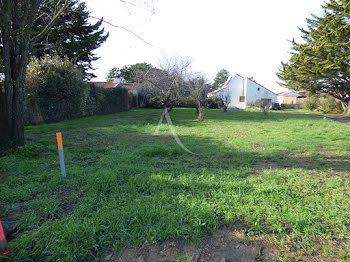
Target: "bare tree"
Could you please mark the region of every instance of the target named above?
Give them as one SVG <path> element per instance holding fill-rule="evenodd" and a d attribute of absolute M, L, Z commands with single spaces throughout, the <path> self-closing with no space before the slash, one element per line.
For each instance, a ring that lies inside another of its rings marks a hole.
<path fill-rule="evenodd" d="M 201 121 L 204 119 L 204 113 L 203 108 L 206 97 L 206 95 L 209 91 L 209 87 L 207 79 L 202 75 L 200 73 L 196 73 L 196 75 L 195 73 L 190 81 L 189 80 L 191 87 L 191 96 L 194 100 L 196 103 L 196 105 L 198 120 Z"/>
<path fill-rule="evenodd" d="M 57 0 L 55 8 L 48 13 L 38 13 L 40 7 L 44 2 L 44 0 L 0 0 L 0 28 L 2 48 L 2 54 L 5 79 L 4 84 L 4 90 L 0 89 L 0 144 L 24 145 L 24 124 L 23 120 L 24 110 L 24 83 L 30 52 L 34 43 L 51 28 L 54 22 L 64 9 L 68 0 Z M 48 16 L 48 24 L 42 25 L 42 30 L 34 36 L 33 25 L 38 16 Z"/>
<path fill-rule="evenodd" d="M 183 96 L 187 92 L 188 94 L 188 83 L 191 61 L 187 59 L 179 58 L 171 58 L 167 59 L 160 63 L 160 68 L 151 68 L 142 76 L 143 87 L 148 94 L 152 96 L 158 96 L 162 98 L 165 107 L 169 108 L 169 112 L 175 105 L 179 98 Z"/>

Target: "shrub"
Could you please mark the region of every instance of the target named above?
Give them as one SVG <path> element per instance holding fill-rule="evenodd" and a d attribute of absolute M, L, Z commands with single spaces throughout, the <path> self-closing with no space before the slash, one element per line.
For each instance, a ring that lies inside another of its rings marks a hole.
<path fill-rule="evenodd" d="M 310 110 L 314 110 L 318 109 L 320 105 L 318 96 L 316 95 L 310 95 L 304 100 L 303 105 L 303 107 Z"/>
<path fill-rule="evenodd" d="M 129 108 L 131 98 L 129 93 L 127 89 L 123 88 L 106 88 L 100 87 L 90 84 L 89 87 L 89 96 L 85 111 L 87 116 L 88 115 L 103 114 L 107 114 L 125 111 Z"/>
<path fill-rule="evenodd" d="M 87 87 L 84 81 L 82 72 L 77 68 L 67 59 L 62 60 L 56 56 L 51 58 L 47 57 L 40 59 L 35 58 L 28 64 L 25 88 L 25 93 L 27 100 L 27 105 L 32 106 L 32 109 L 40 108 L 40 114 L 44 122 L 57 121 L 81 116 L 86 104 L 89 95 Z"/>
<path fill-rule="evenodd" d="M 335 98 L 329 95 L 324 95 L 326 96 L 322 96 L 319 100 L 319 106 L 320 110 L 324 113 L 330 113 L 339 111 L 339 105 L 336 101 Z"/>
<path fill-rule="evenodd" d="M 164 107 L 164 103 L 163 99 L 159 96 L 156 96 L 152 97 L 147 100 L 146 107 L 154 108 L 159 109 Z"/>
<path fill-rule="evenodd" d="M 248 102 L 248 106 L 252 107 L 263 108 L 266 106 L 266 102 L 260 99 L 259 100 L 255 100 L 255 101 Z"/>
<path fill-rule="evenodd" d="M 183 97 L 178 100 L 177 105 L 179 107 L 192 108 L 196 108 L 198 103 L 194 98 L 190 97 Z"/>
<path fill-rule="evenodd" d="M 207 98 L 206 101 L 206 106 L 207 108 L 216 109 L 221 108 L 223 107 L 223 103 L 222 99 L 218 98 L 214 96 Z"/>
<path fill-rule="evenodd" d="M 27 110 L 26 111 L 26 124 L 37 124 L 41 122 L 50 122 L 98 114 L 108 114 L 127 110 L 129 107 L 129 95 L 127 90 L 123 88 L 115 88 L 107 89 L 90 85 L 85 82 L 81 71 L 67 59 L 61 60 L 58 56 L 51 57 L 46 57 L 42 59 L 33 58 L 28 66 L 26 80 L 25 90 Z"/>

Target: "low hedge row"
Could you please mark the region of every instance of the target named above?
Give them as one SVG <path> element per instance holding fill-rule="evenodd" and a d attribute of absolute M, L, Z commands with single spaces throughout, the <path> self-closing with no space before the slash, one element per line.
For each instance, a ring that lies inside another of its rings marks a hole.
<path fill-rule="evenodd" d="M 131 103 L 131 99 L 127 89 L 121 88 L 112 88 L 108 89 L 95 86 L 84 81 L 84 75 L 67 59 L 62 61 L 59 57 L 54 57 L 50 58 L 35 59 L 28 65 L 25 90 L 26 102 L 26 107 L 25 120 L 26 124 L 33 124 L 53 122 L 98 114 L 108 114 L 128 110 Z"/>

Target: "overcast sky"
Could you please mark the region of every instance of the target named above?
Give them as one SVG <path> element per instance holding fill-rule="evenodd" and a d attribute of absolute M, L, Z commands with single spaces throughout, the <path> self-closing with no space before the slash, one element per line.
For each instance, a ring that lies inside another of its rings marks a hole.
<path fill-rule="evenodd" d="M 276 73 L 282 61 L 288 61 L 291 44 L 287 40 L 300 37 L 300 32 L 297 27 L 306 27 L 305 19 L 312 14 L 320 14 L 324 0 L 201 0 L 153 0 L 154 13 L 152 16 L 147 6 L 141 8 L 126 4 L 119 0 L 86 0 L 87 4 L 92 16 L 103 17 L 107 21 L 131 30 L 152 45 L 149 45 L 128 32 L 104 24 L 105 29 L 110 35 L 106 42 L 94 52 L 101 58 L 93 64 L 96 69 L 95 73 L 98 77 L 92 81 L 104 81 L 108 70 L 114 66 L 119 67 L 140 62 L 146 62 L 157 66 L 159 62 L 167 57 L 178 56 L 193 59 L 193 70 L 203 72 L 209 79 L 213 79 L 218 71 L 223 68 L 229 70 L 231 74 L 237 73 L 245 76 L 252 77 L 259 83 L 274 90 L 280 90 L 277 81 Z M 138 4 L 148 0 L 128 0 L 129 2 Z"/>

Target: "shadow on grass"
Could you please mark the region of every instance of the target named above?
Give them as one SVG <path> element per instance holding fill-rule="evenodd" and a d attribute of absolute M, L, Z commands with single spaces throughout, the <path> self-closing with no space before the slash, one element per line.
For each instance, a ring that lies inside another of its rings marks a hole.
<path fill-rule="evenodd" d="M 188 239 L 196 241 L 202 240 L 206 234 L 225 224 L 241 220 L 246 226 L 246 232 L 250 234 L 272 232 L 284 234 L 289 230 L 302 234 L 327 234 L 339 232 L 338 225 L 346 225 L 346 215 L 327 211 L 327 206 L 317 204 L 326 201 L 321 196 L 308 202 L 309 192 L 300 192 L 288 185 L 283 185 L 271 180 L 265 181 L 263 177 L 249 177 L 254 162 L 261 158 L 258 152 L 244 151 L 211 138 L 192 135 L 178 135 L 184 144 L 197 155 L 192 155 L 183 151 L 169 135 L 155 136 L 140 130 L 140 125 L 129 119 L 122 128 L 112 117 L 104 117 L 109 121 L 105 126 L 101 120 L 98 131 L 93 125 L 84 126 L 85 120 L 71 130 L 74 134 L 68 135 L 66 143 L 67 179 L 63 182 L 59 177 L 57 154 L 54 150 L 55 141 L 46 145 L 53 150 L 45 159 L 18 153 L 0 160 L 4 161 L 0 172 L 8 173 L 7 178 L 0 186 L 3 193 L 0 197 L 1 205 L 7 207 L 0 212 L 11 212 L 11 207 L 23 201 L 26 205 L 16 217 L 22 224 L 21 234 L 9 244 L 15 260 L 92 260 L 100 255 L 107 249 L 121 250 L 127 247 L 170 239 Z M 100 142 L 98 147 L 89 146 L 90 140 L 85 147 L 80 146 L 84 141 L 92 138 Z M 88 127 L 89 137 L 79 133 L 83 127 Z M 337 206 L 341 206 L 339 200 L 345 207 L 347 203 L 345 198 L 338 200 Z M 49 128 L 61 128 L 68 125 L 64 123 Z M 16 174 L 26 170 L 26 175 L 21 177 Z M 46 142 L 49 138 L 44 135 L 39 138 Z M 330 222 L 334 217 L 338 217 L 335 223 Z M 247 112 L 250 117 L 256 112 Z M 237 113 L 228 113 L 227 118 Z M 343 231 L 348 237 L 349 231 Z M 51 160 L 53 164 L 46 164 Z"/>

